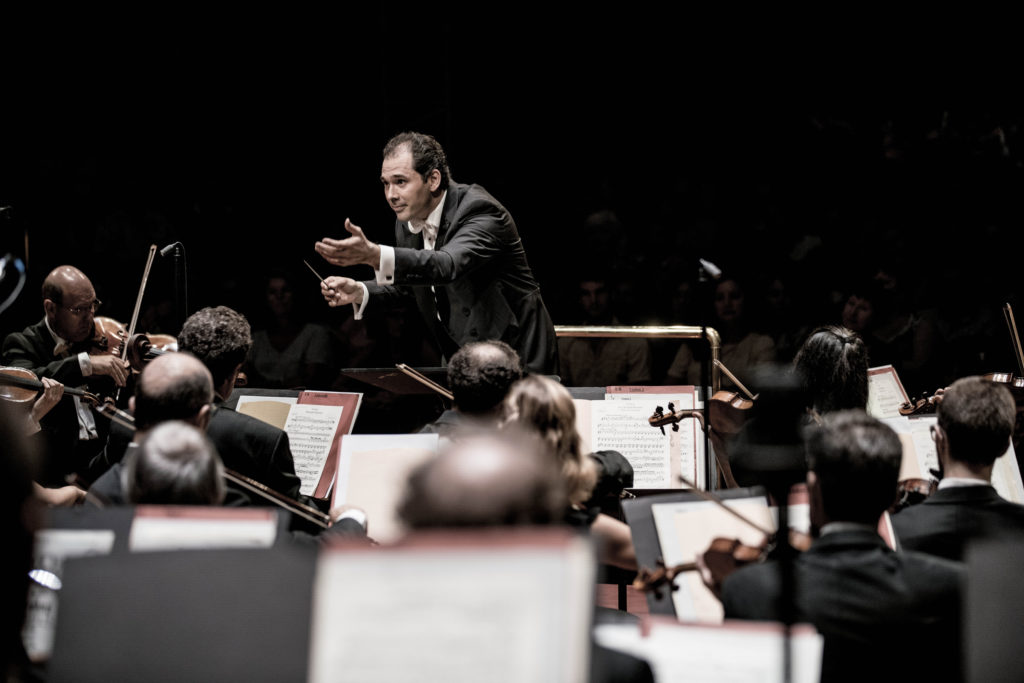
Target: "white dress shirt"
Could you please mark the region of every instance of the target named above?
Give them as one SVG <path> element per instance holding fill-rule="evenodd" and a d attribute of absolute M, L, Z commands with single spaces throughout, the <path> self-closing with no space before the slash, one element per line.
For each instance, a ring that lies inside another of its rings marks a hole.
<path fill-rule="evenodd" d="M 72 396 L 78 417 L 79 425 L 79 440 L 89 440 L 98 438 L 98 433 L 94 416 L 90 408 L 82 402 L 79 396 Z M 48 318 L 44 318 L 44 322 L 53 339 L 55 345 L 54 354 L 60 357 L 67 357 L 69 348 L 71 344 L 56 334 L 50 325 Z M 93 374 L 92 364 L 88 352 L 79 352 L 77 359 L 83 376 L 89 376 Z"/>
<path fill-rule="evenodd" d="M 412 234 L 423 232 L 425 250 L 434 250 L 447 192 L 446 190 L 442 195 L 438 204 L 425 221 L 417 219 L 410 220 L 406 225 L 406 229 Z M 394 284 L 395 268 L 395 247 L 380 244 L 380 264 L 375 270 L 376 283 L 380 285 Z M 369 299 L 369 293 L 364 283 L 359 283 L 363 290 L 362 302 L 358 304 L 353 303 L 354 319 L 361 320 Z"/>

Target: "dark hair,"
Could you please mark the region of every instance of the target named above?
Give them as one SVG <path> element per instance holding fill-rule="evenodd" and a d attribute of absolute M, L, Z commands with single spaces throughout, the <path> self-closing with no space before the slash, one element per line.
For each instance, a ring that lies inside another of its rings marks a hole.
<path fill-rule="evenodd" d="M 126 458 L 122 475 L 123 488 L 129 501 L 139 504 L 220 505 L 225 495 L 222 464 L 214 446 L 200 430 L 184 422 L 170 421 L 161 424 L 148 433 L 135 452 Z"/>
<path fill-rule="evenodd" d="M 808 465 L 818 479 L 824 511 L 829 520 L 857 522 L 874 525 L 880 516 L 894 502 L 903 448 L 898 436 L 888 425 L 860 410 L 845 410 L 829 414 L 823 418 L 821 426 L 809 426 L 806 440 Z"/>
<path fill-rule="evenodd" d="M 176 376 L 173 382 L 160 381 L 154 382 L 150 381 L 145 371 L 139 376 L 134 393 L 134 423 L 137 430 L 146 430 L 162 422 L 170 420 L 190 420 L 196 416 L 202 408 L 213 400 L 213 390 L 208 377 L 198 365 L 197 371 Z"/>
<path fill-rule="evenodd" d="M 878 321 L 882 321 L 889 317 L 895 306 L 895 300 L 893 292 L 885 288 L 883 284 L 876 279 L 872 277 L 858 280 L 850 284 L 847 289 L 846 296 L 842 301 L 844 306 L 852 296 L 870 303 L 872 311 L 871 319 L 868 323 L 869 328 L 877 327 Z"/>
<path fill-rule="evenodd" d="M 839 326 L 825 326 L 814 330 L 805 341 L 794 359 L 795 372 L 807 390 L 811 408 L 822 414 L 845 409 L 866 409 L 868 396 L 868 373 L 869 363 L 867 347 L 861 337 L 849 329 Z"/>
<path fill-rule="evenodd" d="M 403 132 L 391 138 L 385 146 L 383 152 L 383 158 L 387 159 L 399 153 L 402 148 L 406 148 L 411 152 L 413 168 L 420 174 L 424 181 L 431 172 L 436 169 L 440 172 L 440 190 L 447 190 L 451 177 L 445 153 L 439 142 L 430 135 L 413 132 Z"/>
<path fill-rule="evenodd" d="M 509 345 L 500 341 L 493 340 L 468 343 L 453 354 L 447 368 L 447 379 L 455 404 L 461 412 L 471 414 L 483 414 L 494 410 L 500 406 L 513 383 L 523 377 L 523 367 L 518 353 Z"/>
<path fill-rule="evenodd" d="M 951 457 L 955 460 L 971 464 L 990 465 L 1007 450 L 1013 433 L 1016 417 L 1016 403 L 1011 393 L 1006 387 L 976 376 L 958 379 L 944 392 L 936 410 L 938 424 L 946 435 Z"/>
<path fill-rule="evenodd" d="M 215 386 L 220 386 L 240 364 L 244 363 L 252 346 L 251 328 L 246 318 L 234 310 L 225 306 L 204 308 L 191 315 L 185 322 L 178 337 L 179 350 L 190 352 L 206 365 L 212 375 Z"/>

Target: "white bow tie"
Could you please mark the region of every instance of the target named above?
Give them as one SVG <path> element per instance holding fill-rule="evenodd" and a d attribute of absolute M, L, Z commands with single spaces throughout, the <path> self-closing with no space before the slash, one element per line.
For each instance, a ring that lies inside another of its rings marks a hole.
<path fill-rule="evenodd" d="M 438 227 L 424 221 L 410 221 L 408 224 L 408 228 L 411 234 L 418 234 L 423 230 L 425 238 L 432 240 L 436 238 Z"/>

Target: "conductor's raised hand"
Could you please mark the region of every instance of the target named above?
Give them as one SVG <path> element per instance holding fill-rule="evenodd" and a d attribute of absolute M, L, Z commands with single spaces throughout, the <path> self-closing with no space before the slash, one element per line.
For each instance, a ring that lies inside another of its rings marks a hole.
<path fill-rule="evenodd" d="M 326 260 L 333 265 L 342 266 L 358 265 L 363 264 L 378 268 L 380 263 L 380 249 L 378 245 L 368 240 L 360 227 L 352 223 L 350 219 L 346 219 L 345 227 L 351 236 L 343 239 L 324 238 L 315 244 L 315 250 Z"/>
<path fill-rule="evenodd" d="M 358 304 L 362 302 L 363 296 L 363 289 L 360 283 L 350 278 L 335 276 L 330 276 L 321 282 L 321 291 L 329 306 L 334 307 L 350 304 Z"/>

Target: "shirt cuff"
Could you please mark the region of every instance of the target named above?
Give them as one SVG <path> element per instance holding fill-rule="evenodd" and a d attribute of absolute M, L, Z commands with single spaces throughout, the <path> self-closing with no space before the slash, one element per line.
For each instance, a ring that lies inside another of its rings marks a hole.
<path fill-rule="evenodd" d="M 380 266 L 375 271 L 377 285 L 387 285 L 394 284 L 395 270 L 395 252 L 394 247 L 384 245 L 380 245 Z"/>
<path fill-rule="evenodd" d="M 81 352 L 77 356 L 81 371 L 83 376 L 90 376 L 93 374 L 93 370 L 90 358 L 88 352 Z"/>
<path fill-rule="evenodd" d="M 363 529 L 367 529 L 367 515 L 362 509 L 349 509 L 344 512 L 334 519 L 332 523 L 337 523 L 344 519 L 351 519 L 359 523 Z"/>
<path fill-rule="evenodd" d="M 369 293 L 368 289 L 364 283 L 360 282 L 359 284 L 363 291 L 362 301 L 358 303 L 353 302 L 352 304 L 354 313 L 354 320 L 361 320 L 364 312 L 369 300 Z"/>

